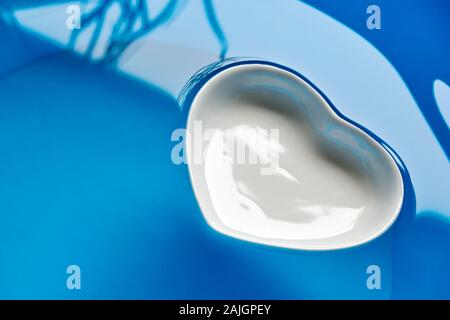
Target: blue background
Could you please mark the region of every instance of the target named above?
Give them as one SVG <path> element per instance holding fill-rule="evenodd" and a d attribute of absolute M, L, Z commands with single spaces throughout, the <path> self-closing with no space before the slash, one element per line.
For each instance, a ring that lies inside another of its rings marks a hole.
<path fill-rule="evenodd" d="M 167 65 L 159 65 L 159 75 L 151 82 L 117 67 L 112 56 L 95 60 L 58 43 L 51 36 L 31 27 L 12 14 L 17 10 L 55 4 L 59 1 L 4 1 L 0 9 L 0 169 L 0 298 L 109 299 L 247 298 L 264 299 L 307 299 L 356 298 L 361 299 L 450 298 L 450 201 L 444 197 L 434 199 L 433 194 L 448 194 L 450 141 L 448 126 L 433 96 L 432 83 L 436 78 L 450 84 L 449 51 L 448 1 L 376 1 L 382 11 L 382 30 L 367 30 L 366 23 L 368 1 L 347 0 L 343 1 L 303 1 L 360 36 L 389 61 L 411 94 L 436 146 L 430 157 L 443 159 L 445 166 L 428 168 L 425 157 L 417 150 L 417 156 L 410 156 L 409 150 L 421 147 L 422 131 L 407 131 L 409 118 L 393 118 L 392 122 L 374 122 L 380 111 L 367 108 L 361 119 L 353 107 L 337 106 L 345 114 L 361 122 L 391 144 L 399 156 L 406 188 L 405 202 L 399 220 L 387 233 L 366 245 L 346 250 L 323 252 L 308 252 L 269 247 L 237 240 L 215 232 L 206 223 L 195 201 L 186 166 L 176 166 L 169 160 L 173 143 L 169 140 L 173 129 L 185 127 L 187 109 L 180 110 L 176 98 L 177 91 L 158 78 L 164 78 L 164 70 L 178 66 L 179 61 L 167 61 Z M 274 30 L 271 20 L 260 22 L 268 28 L 253 36 L 266 44 L 264 50 L 256 43 L 231 37 L 233 24 L 239 26 L 239 18 L 227 23 L 226 1 L 197 1 L 193 6 L 203 6 L 210 37 L 206 42 L 214 59 L 251 54 L 288 64 L 290 51 L 295 58 L 296 45 L 304 46 L 298 30 Z M 269 10 L 258 9 L 251 1 L 247 6 L 255 6 L 254 22 L 278 11 L 289 13 L 292 1 L 270 1 Z M 324 92 L 341 99 L 333 90 L 333 84 L 321 78 L 325 71 L 305 62 L 306 71 Z M 191 13 L 171 15 L 181 3 L 173 1 L 164 4 L 158 25 L 174 24 Z M 366 268 L 372 264 L 380 265 L 382 272 L 382 290 L 368 290 Z M 72 264 L 80 265 L 82 290 L 66 289 L 66 267 Z M 188 22 L 193 39 L 185 40 L 181 34 L 169 41 L 179 42 L 189 41 L 193 47 L 204 41 L 198 36 L 207 32 L 193 23 L 195 16 Z M 287 53 L 280 54 L 270 46 L 276 35 L 287 40 Z M 396 136 L 405 135 L 410 141 L 397 142 Z M 155 32 L 158 42 L 169 38 Z M 321 33 L 321 25 L 313 25 L 314 32 Z M 230 7 L 237 12 L 241 8 L 236 2 Z M 426 180 L 427 175 L 437 176 L 440 180 Z M 151 61 L 139 61 L 143 69 Z M 349 52 L 356 60 L 360 52 Z"/>

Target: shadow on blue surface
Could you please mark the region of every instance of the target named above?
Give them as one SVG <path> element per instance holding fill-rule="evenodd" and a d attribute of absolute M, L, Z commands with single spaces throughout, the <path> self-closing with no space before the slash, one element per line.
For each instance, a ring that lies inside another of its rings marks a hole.
<path fill-rule="evenodd" d="M 450 275 L 449 271 L 450 263 L 450 221 L 435 213 L 431 212 L 422 212 L 414 219 L 409 227 L 397 233 L 394 244 L 393 287 L 393 293 L 392 298 L 397 299 L 450 299 Z"/>
<path fill-rule="evenodd" d="M 319 0 L 300 0 L 329 15 L 352 29 L 374 45 L 394 66 L 398 71 L 411 91 L 425 119 L 448 158 L 450 158 L 450 132 L 449 127 L 439 110 L 433 95 L 433 83 L 435 79 L 442 79 L 445 83 L 450 83 L 450 49 L 448 19 L 447 14 L 450 9 L 450 3 L 445 0 L 436 0 L 431 3 L 425 0 L 408 1 L 407 9 L 402 1 L 377 0 L 375 4 L 370 0 L 349 0 L 343 5 L 337 1 Z M 377 4 L 381 9 L 381 30 L 369 30 L 365 23 L 368 16 L 366 12 L 367 6 Z"/>

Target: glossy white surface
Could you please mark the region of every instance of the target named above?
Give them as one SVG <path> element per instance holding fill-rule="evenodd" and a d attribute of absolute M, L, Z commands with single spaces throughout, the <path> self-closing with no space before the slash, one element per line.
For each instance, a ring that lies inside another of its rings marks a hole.
<path fill-rule="evenodd" d="M 196 96 L 191 107 L 187 127 L 188 134 L 186 141 L 190 175 L 196 196 L 207 222 L 215 229 L 228 235 L 255 242 L 290 248 L 320 250 L 349 247 L 366 242 L 383 233 L 395 220 L 401 207 L 403 196 L 403 185 L 400 172 L 391 156 L 374 140 L 364 132 L 338 117 L 322 97 L 303 80 L 289 72 L 273 66 L 251 64 L 232 67 L 220 73 L 207 82 Z"/>

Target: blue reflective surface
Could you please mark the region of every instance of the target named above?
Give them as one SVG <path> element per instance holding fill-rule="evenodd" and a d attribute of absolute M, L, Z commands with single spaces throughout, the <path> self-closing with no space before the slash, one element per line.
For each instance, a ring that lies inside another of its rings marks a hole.
<path fill-rule="evenodd" d="M 117 64 L 117 68 L 84 58 L 63 48 L 51 35 L 24 23 L 33 20 L 16 13 L 19 24 L 9 15 L 21 1 L 12 4 L 6 1 L 0 22 L 0 41 L 6 44 L 0 52 L 0 298 L 137 298 L 270 298 L 274 299 L 381 298 L 450 298 L 450 279 L 447 270 L 450 265 L 450 204 L 446 196 L 450 179 L 448 169 L 448 131 L 433 98 L 432 83 L 436 78 L 450 84 L 448 63 L 449 47 L 447 23 L 443 15 L 449 4 L 437 1 L 427 5 L 420 1 L 411 2 L 407 11 L 387 1 L 379 2 L 382 12 L 382 30 L 377 34 L 365 29 L 365 5 L 360 2 L 344 7 L 325 1 L 306 1 L 368 39 L 385 56 L 381 57 L 362 40 L 321 13 L 294 1 L 277 2 L 261 5 L 251 2 L 237 6 L 225 1 L 205 1 L 178 7 L 168 29 L 154 30 L 149 39 L 199 47 L 204 44 L 214 58 L 252 55 L 279 62 L 306 74 L 330 99 L 343 114 L 377 134 L 398 153 L 405 183 L 406 201 L 396 224 L 383 236 L 363 246 L 341 251 L 307 252 L 275 248 L 249 243 L 221 235 L 207 226 L 194 198 L 186 166 L 174 166 L 170 159 L 172 130 L 185 126 L 186 109 L 180 111 L 175 92 L 170 92 L 159 79 L 166 75 L 159 70 L 178 69 L 180 61 L 170 60 L 159 67 L 155 81 L 148 81 Z M 71 264 L 80 265 L 82 272 L 82 290 L 67 290 L 65 268 Z M 368 290 L 366 268 L 372 264 L 380 265 L 382 272 L 382 290 Z M 359 77 L 358 58 L 363 65 L 372 60 L 372 81 Z M 421 25 L 412 36 L 407 26 L 412 17 L 420 16 Z M 251 24 L 262 32 L 256 34 L 250 25 L 243 29 L 250 9 L 253 13 Z M 319 48 L 321 44 L 337 58 L 333 64 Z M 349 58 L 348 73 L 340 65 L 347 54 Z M 147 58 L 136 63 L 142 68 L 152 63 Z M 53 4 L 59 1 L 43 1 L 36 7 Z M 292 30 L 289 18 L 300 25 Z M 203 18 L 205 28 L 194 24 Z M 305 25 L 315 26 L 303 33 Z M 414 41 L 420 35 L 420 46 Z M 386 93 L 387 86 L 396 89 Z"/>

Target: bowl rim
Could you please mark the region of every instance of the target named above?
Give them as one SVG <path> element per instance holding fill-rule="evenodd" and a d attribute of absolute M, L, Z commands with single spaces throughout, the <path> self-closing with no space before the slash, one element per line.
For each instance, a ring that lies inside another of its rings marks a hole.
<path fill-rule="evenodd" d="M 270 239 L 274 242 L 261 242 L 254 239 L 256 238 L 264 239 L 263 238 L 239 231 L 239 234 L 235 231 L 231 233 L 225 231 L 210 221 L 204 211 L 201 203 L 200 196 L 193 178 L 190 162 L 190 152 L 187 152 L 187 163 L 190 181 L 197 203 L 204 218 L 209 226 L 220 233 L 233 238 L 261 245 L 293 250 L 316 251 L 327 251 L 347 249 L 357 247 L 368 243 L 378 238 L 387 232 L 395 222 L 400 214 L 405 202 L 405 181 L 402 173 L 405 167 L 399 156 L 395 152 L 387 143 L 365 127 L 343 115 L 324 93 L 302 74 L 288 67 L 277 63 L 261 60 L 242 60 L 238 61 L 223 61 L 225 64 L 213 64 L 213 68 L 195 79 L 195 83 L 191 85 L 181 102 L 181 108 L 187 111 L 188 115 L 186 121 L 186 131 L 189 131 L 189 125 L 192 121 L 194 107 L 199 96 L 206 90 L 213 79 L 217 81 L 228 72 L 234 71 L 243 67 L 262 67 L 267 70 L 280 71 L 291 77 L 304 86 L 320 100 L 323 105 L 327 107 L 329 115 L 341 124 L 355 129 L 363 135 L 367 135 L 371 143 L 389 160 L 391 169 L 399 183 L 400 192 L 396 207 L 389 219 L 382 227 L 375 231 L 369 236 L 353 243 L 341 245 L 329 245 L 316 247 L 312 246 L 307 246 L 303 247 L 296 245 L 295 240 L 289 240 L 283 241 L 288 244 L 274 244 L 281 239 Z M 225 225 L 225 230 L 234 230 Z M 186 148 L 187 146 L 187 140 L 190 135 L 186 135 Z"/>

